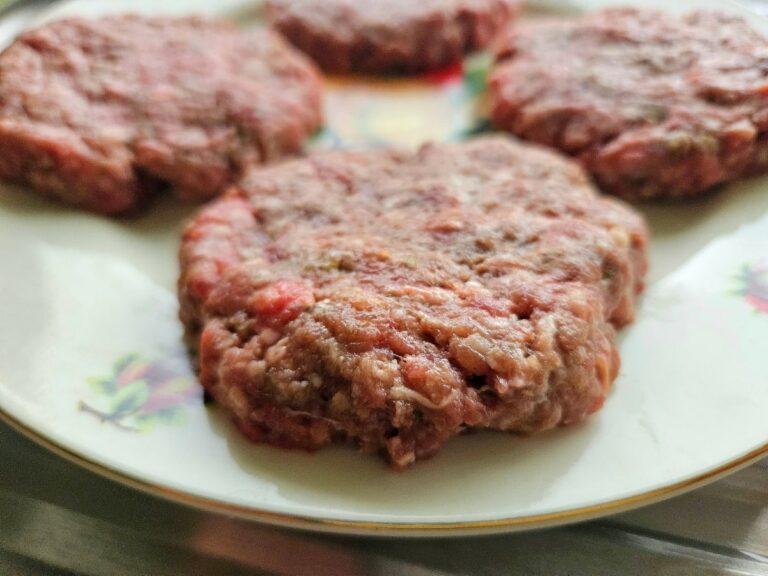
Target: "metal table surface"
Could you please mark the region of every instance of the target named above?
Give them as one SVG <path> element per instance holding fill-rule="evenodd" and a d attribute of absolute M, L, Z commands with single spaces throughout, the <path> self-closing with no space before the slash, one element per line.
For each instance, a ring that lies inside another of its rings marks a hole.
<path fill-rule="evenodd" d="M 489 575 L 516 574 L 558 576 L 583 576 L 647 574 L 664 575 L 768 575 L 768 459 L 694 492 L 662 503 L 600 521 L 530 533 L 488 537 L 410 540 L 324 536 L 277 529 L 183 507 L 135 491 L 94 475 L 42 449 L 0 423 L 0 575 L 221 575 L 260 574 L 329 576 L 380 575 Z M 0 21 L 0 36 L 6 37 L 25 22 L 25 14 L 16 12 Z"/>

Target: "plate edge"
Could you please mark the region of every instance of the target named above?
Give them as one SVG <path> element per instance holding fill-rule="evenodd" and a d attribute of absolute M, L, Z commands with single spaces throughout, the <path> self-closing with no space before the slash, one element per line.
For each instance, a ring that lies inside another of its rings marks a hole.
<path fill-rule="evenodd" d="M 387 537 L 467 536 L 517 532 L 547 528 L 590 520 L 626 511 L 662 501 L 708 484 L 748 466 L 768 455 L 768 442 L 745 454 L 698 475 L 653 490 L 607 502 L 575 508 L 571 510 L 500 519 L 460 522 L 385 522 L 320 518 L 275 512 L 225 502 L 152 483 L 95 461 L 38 432 L 0 408 L 0 420 L 34 443 L 76 465 L 102 477 L 155 497 L 201 510 L 282 527 L 314 532 Z"/>

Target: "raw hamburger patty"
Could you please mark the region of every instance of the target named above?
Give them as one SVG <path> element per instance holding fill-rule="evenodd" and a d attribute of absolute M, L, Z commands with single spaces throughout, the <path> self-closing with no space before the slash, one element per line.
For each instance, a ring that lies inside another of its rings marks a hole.
<path fill-rule="evenodd" d="M 519 9 L 520 0 L 267 0 L 267 14 L 274 27 L 281 32 L 295 45 L 308 54 L 325 70 L 331 72 L 410 72 L 433 69 L 458 61 L 466 52 L 486 46 L 512 19 Z"/>
<path fill-rule="evenodd" d="M 567 22 L 534 23 L 511 32 L 501 45 L 498 60 L 490 80 L 493 124 L 527 139 L 553 146 L 579 159 L 603 189 L 629 199 L 690 196 L 746 174 L 767 169 L 768 160 L 768 41 L 742 19 L 717 12 L 697 12 L 678 17 L 652 10 L 610 9 Z"/>
<path fill-rule="evenodd" d="M 247 174 L 241 187 L 205 208 L 186 228 L 181 249 L 180 301 L 188 334 L 199 343 L 200 381 L 251 439 L 283 446 L 314 449 L 335 440 L 352 439 L 366 451 L 381 451 L 396 468 L 435 453 L 443 442 L 467 428 L 488 428 L 529 433 L 578 422 L 601 406 L 619 367 L 613 329 L 632 321 L 636 294 L 641 290 L 646 264 L 646 230 L 640 217 L 617 201 L 598 197 L 579 167 L 545 150 L 490 136 L 463 144 L 429 145 L 414 153 L 379 151 L 329 152 Z"/>
<path fill-rule="evenodd" d="M 276 35 L 267 30 L 240 31 L 228 23 L 199 18 L 153 18 L 118 15 L 97 20 L 73 19 L 56 22 L 22 34 L 0 57 L 0 178 L 27 184 L 47 194 L 100 213 L 112 214 L 132 210 L 142 198 L 167 185 L 179 196 L 197 201 L 219 194 L 247 164 L 265 162 L 299 149 L 305 137 L 321 123 L 320 79 L 313 65 Z"/>

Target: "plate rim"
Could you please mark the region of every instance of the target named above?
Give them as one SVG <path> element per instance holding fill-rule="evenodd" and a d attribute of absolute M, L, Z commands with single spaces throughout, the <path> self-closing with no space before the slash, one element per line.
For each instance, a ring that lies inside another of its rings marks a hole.
<path fill-rule="evenodd" d="M 143 478 L 139 475 L 100 461 L 83 453 L 37 428 L 0 405 L 0 421 L 35 444 L 89 472 L 148 495 L 191 508 L 270 525 L 316 532 L 378 537 L 451 537 L 519 532 L 577 523 L 635 509 L 680 495 L 715 481 L 746 467 L 768 456 L 768 441 L 745 453 L 735 456 L 701 472 L 634 494 L 600 502 L 556 511 L 487 520 L 402 522 L 381 520 L 358 520 L 312 516 L 296 513 L 272 511 L 252 505 L 238 504 L 176 488 Z M 731 6 L 748 13 L 751 19 L 766 20 L 765 16 L 734 0 L 726 0 Z"/>
<path fill-rule="evenodd" d="M 768 456 L 768 441 L 746 453 L 696 475 L 648 491 L 603 502 L 560 511 L 489 520 L 441 522 L 413 522 L 350 520 L 318 517 L 272 511 L 250 506 L 235 504 L 173 488 L 146 480 L 88 457 L 41 432 L 0 407 L 0 421 L 37 445 L 91 473 L 155 497 L 191 508 L 270 525 L 307 531 L 348 535 L 409 538 L 484 535 L 519 532 L 561 526 L 595 519 L 627 511 L 675 497 L 715 481 L 744 468 Z"/>

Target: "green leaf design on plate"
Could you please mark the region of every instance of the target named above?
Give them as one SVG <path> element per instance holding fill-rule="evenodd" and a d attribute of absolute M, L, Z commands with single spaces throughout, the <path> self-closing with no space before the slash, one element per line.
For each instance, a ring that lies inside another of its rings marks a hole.
<path fill-rule="evenodd" d="M 148 399 L 150 394 L 149 385 L 144 380 L 139 380 L 131 383 L 123 387 L 111 397 L 110 409 L 110 413 L 115 419 L 120 419 L 137 411 Z"/>
<path fill-rule="evenodd" d="M 111 394 L 116 390 L 116 386 L 114 380 L 110 378 L 90 377 L 86 380 L 93 391 L 99 394 Z"/>
<path fill-rule="evenodd" d="M 123 430 L 138 431 L 148 431 L 159 425 L 176 425 L 185 421 L 185 412 L 187 407 L 194 404 L 202 404 L 202 390 L 191 372 L 188 359 L 182 355 L 168 357 L 149 362 L 136 353 L 123 355 L 114 362 L 111 376 L 95 376 L 86 379 L 88 386 L 100 400 L 91 404 L 80 401 L 80 410 L 95 417 L 102 422 L 111 424 Z"/>
<path fill-rule="evenodd" d="M 127 368 L 131 364 L 139 360 L 139 355 L 135 353 L 131 353 L 123 356 L 116 360 L 113 366 L 113 371 L 114 375 L 117 375 Z"/>
<path fill-rule="evenodd" d="M 149 431 L 159 425 L 175 425 L 182 424 L 185 420 L 185 415 L 184 410 L 180 407 L 173 407 L 143 415 L 137 416 L 135 422 L 138 428 L 143 431 Z"/>
<path fill-rule="evenodd" d="M 464 66 L 465 84 L 470 94 L 475 95 L 485 94 L 488 78 L 492 64 L 492 55 L 484 53 L 469 58 L 465 61 Z"/>

